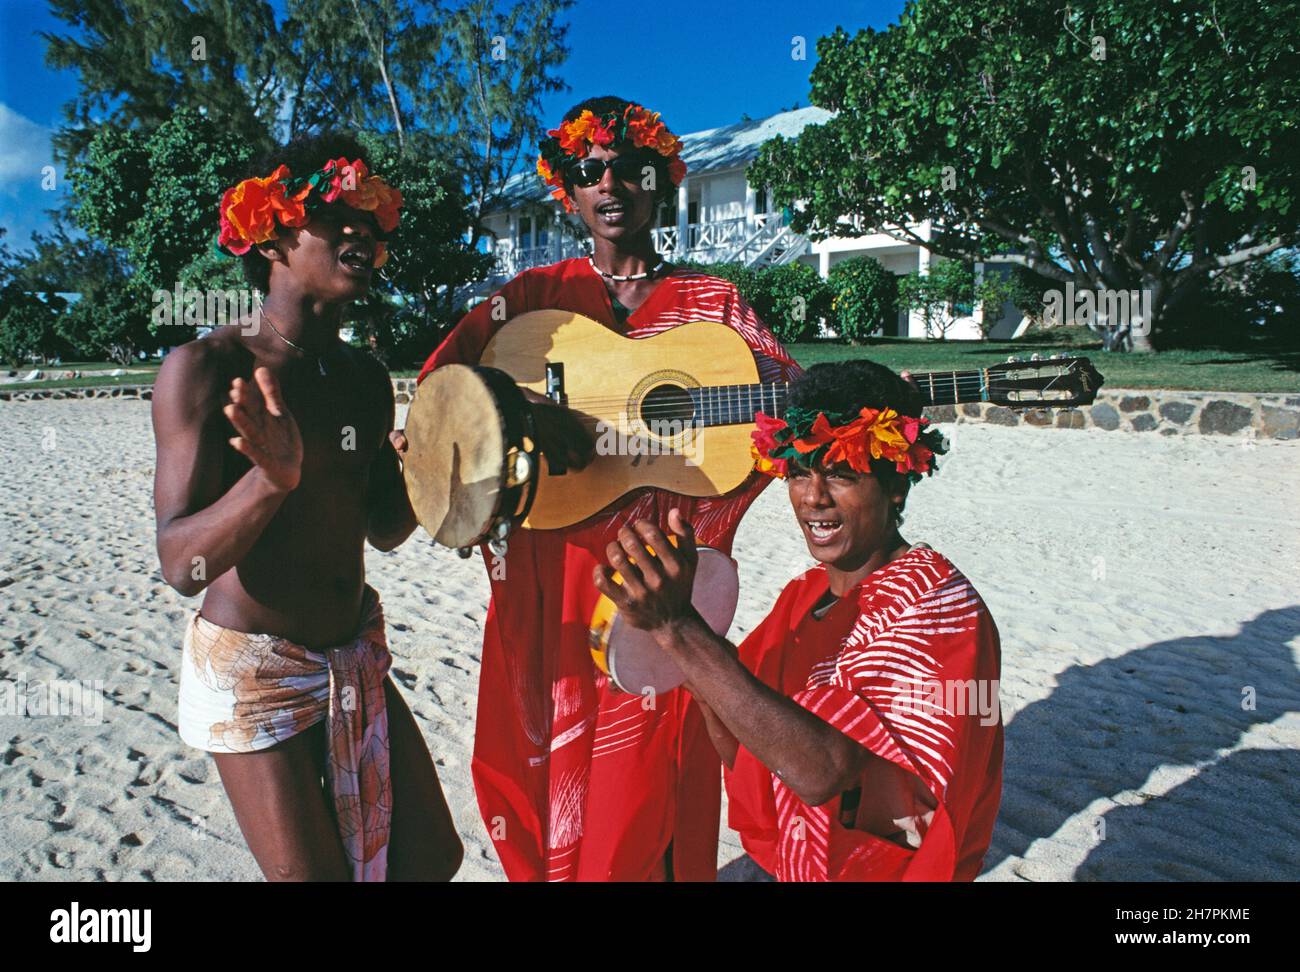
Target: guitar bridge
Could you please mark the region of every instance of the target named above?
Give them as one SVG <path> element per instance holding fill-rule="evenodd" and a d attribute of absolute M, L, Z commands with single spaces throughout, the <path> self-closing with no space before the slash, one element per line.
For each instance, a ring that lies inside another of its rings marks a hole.
<path fill-rule="evenodd" d="M 546 365 L 546 394 L 557 406 L 565 406 L 567 397 L 564 388 L 564 366 L 562 362 L 550 363 L 549 361 Z M 550 475 L 564 475 L 567 468 L 560 459 L 547 455 L 547 467 Z"/>

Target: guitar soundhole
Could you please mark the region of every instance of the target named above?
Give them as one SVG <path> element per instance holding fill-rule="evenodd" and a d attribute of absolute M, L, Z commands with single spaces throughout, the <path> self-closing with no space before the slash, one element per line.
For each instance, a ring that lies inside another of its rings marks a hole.
<path fill-rule="evenodd" d="M 687 390 L 679 385 L 661 384 L 650 389 L 641 401 L 641 418 L 653 433 L 662 430 L 666 434 L 674 434 L 674 430 L 679 431 L 693 419 L 695 412 L 695 406 Z"/>

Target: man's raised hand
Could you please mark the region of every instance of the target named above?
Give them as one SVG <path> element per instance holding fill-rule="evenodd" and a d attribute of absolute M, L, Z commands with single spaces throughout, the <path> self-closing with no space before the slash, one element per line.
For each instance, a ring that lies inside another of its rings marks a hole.
<path fill-rule="evenodd" d="M 595 567 L 593 578 L 596 587 L 612 600 L 625 620 L 634 627 L 652 630 L 696 616 L 691 600 L 698 558 L 693 527 L 676 508 L 669 513 L 669 527 L 678 542 L 675 548 L 655 524 L 642 519 L 620 529 L 618 540 L 609 544 L 606 550 L 608 565 Z M 621 575 L 622 583 L 616 583 L 611 576 L 615 570 Z"/>
<path fill-rule="evenodd" d="M 231 402 L 223 408 L 223 412 L 239 434 L 229 440 L 231 446 L 250 460 L 276 488 L 287 492 L 296 488 L 300 480 L 303 452 L 301 437 L 296 421 L 286 406 L 276 377 L 265 366 L 255 369 L 252 383 L 237 377 L 232 383 L 230 393 Z"/>

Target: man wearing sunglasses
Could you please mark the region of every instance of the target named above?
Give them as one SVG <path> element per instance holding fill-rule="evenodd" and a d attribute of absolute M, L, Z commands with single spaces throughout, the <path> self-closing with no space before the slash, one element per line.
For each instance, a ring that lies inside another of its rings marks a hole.
<path fill-rule="evenodd" d="M 616 689 L 592 664 L 585 634 L 599 594 L 592 573 L 621 526 L 643 518 L 666 528 L 669 509 L 678 508 L 695 524 L 701 542 L 729 552 L 740 518 L 766 484 L 767 477 L 754 477 L 724 498 L 691 498 L 647 487 L 609 509 L 569 529 L 519 531 L 510 539 L 503 580 L 491 576 L 492 596 L 485 629 L 473 771 L 480 812 L 511 880 L 714 880 L 720 803 L 719 763 L 699 710 L 681 689 L 658 696 L 652 705 Z M 673 198 L 685 172 L 680 142 L 654 113 L 622 98 L 600 97 L 577 104 L 541 144 L 537 170 L 569 213 L 576 213 L 591 234 L 591 255 L 522 272 L 465 317 L 426 363 L 420 378 L 446 363 L 476 364 L 490 338 L 508 319 L 532 310 L 557 309 L 579 313 L 631 338 L 644 338 L 690 321 L 714 321 L 736 329 L 752 349 L 763 381 L 792 380 L 801 371 L 730 283 L 709 275 L 671 266 L 655 250 L 652 235 L 657 207 Z M 568 413 L 534 396 L 542 450 L 578 469 L 590 461 L 594 445 Z"/>

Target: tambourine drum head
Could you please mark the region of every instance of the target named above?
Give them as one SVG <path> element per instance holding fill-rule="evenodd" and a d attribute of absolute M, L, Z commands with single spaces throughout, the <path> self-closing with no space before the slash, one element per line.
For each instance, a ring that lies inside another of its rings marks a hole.
<path fill-rule="evenodd" d="M 625 692 L 642 695 L 648 687 L 658 694 L 680 686 L 685 679 L 679 668 L 649 633 L 635 628 L 616 616 L 612 621 L 608 662 L 612 679 Z M 712 548 L 700 548 L 691 602 L 716 635 L 725 635 L 733 619 L 738 597 L 738 576 L 734 562 L 722 552 Z"/>
<path fill-rule="evenodd" d="M 505 446 L 498 406 L 492 392 L 474 370 L 464 365 L 446 365 L 432 372 L 420 385 L 408 411 L 405 432 L 409 444 L 403 468 L 409 497 L 419 522 L 437 542 L 452 547 L 464 547 L 482 540 L 492 523 L 502 485 Z"/>

